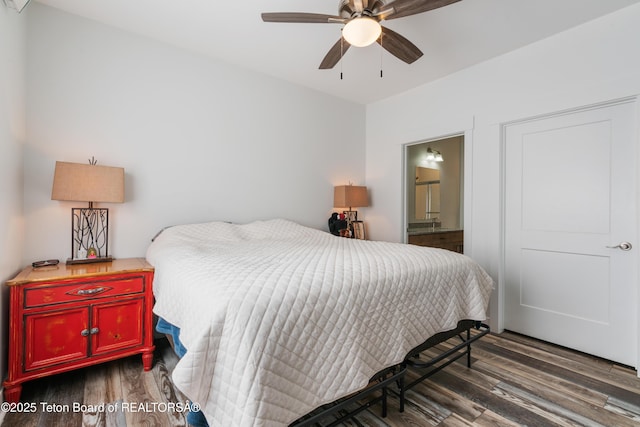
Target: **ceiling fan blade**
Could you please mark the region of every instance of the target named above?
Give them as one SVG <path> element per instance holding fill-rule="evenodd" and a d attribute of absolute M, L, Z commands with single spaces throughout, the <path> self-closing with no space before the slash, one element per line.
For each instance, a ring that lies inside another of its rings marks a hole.
<path fill-rule="evenodd" d="M 333 46 L 328 52 L 320 64 L 319 69 L 331 69 L 339 62 L 341 58 L 347 51 L 351 45 L 345 40 L 341 37 Z"/>
<path fill-rule="evenodd" d="M 389 20 L 409 16 L 421 13 L 446 6 L 457 2 L 461 0 L 395 0 L 385 6 L 385 10 L 393 9 L 393 12 L 381 15 L 379 18 Z"/>
<path fill-rule="evenodd" d="M 275 13 L 262 13 L 261 15 L 264 22 L 296 23 L 341 23 L 345 21 L 345 19 L 339 16 L 313 13 L 283 12 L 277 12 Z"/>
<path fill-rule="evenodd" d="M 382 27 L 382 36 L 377 41 L 380 45 L 390 53 L 406 63 L 411 64 L 421 57 L 424 54 L 414 44 L 404 37 L 386 27 Z"/>

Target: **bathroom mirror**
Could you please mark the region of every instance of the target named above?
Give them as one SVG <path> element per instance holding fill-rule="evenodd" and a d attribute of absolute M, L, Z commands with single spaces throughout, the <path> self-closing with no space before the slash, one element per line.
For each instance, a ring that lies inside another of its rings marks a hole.
<path fill-rule="evenodd" d="M 415 216 L 416 220 L 437 220 L 440 214 L 440 170 L 416 166 L 415 168 L 416 179 L 415 186 Z"/>
<path fill-rule="evenodd" d="M 436 228 L 444 230 L 462 230 L 463 206 L 463 180 L 464 136 L 459 136 L 405 146 L 406 152 L 406 180 L 405 207 L 407 226 L 408 231 L 423 228 L 432 231 Z"/>

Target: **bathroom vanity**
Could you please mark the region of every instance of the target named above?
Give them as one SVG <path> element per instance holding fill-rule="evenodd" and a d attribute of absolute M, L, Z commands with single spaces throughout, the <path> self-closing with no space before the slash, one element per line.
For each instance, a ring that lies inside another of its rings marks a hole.
<path fill-rule="evenodd" d="M 420 246 L 426 246 L 446 249 L 463 254 L 463 230 L 457 229 L 447 229 L 431 227 L 415 227 L 408 230 L 408 243 Z"/>

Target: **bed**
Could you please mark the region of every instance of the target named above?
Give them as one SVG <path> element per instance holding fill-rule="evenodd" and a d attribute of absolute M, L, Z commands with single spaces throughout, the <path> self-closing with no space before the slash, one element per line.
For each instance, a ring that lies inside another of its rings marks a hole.
<path fill-rule="evenodd" d="M 288 425 L 321 406 L 349 395 L 365 387 L 376 373 L 401 364 L 431 336 L 456 328 L 461 320 L 484 321 L 493 281 L 479 265 L 466 256 L 445 250 L 394 243 L 342 238 L 283 219 L 275 219 L 239 225 L 222 222 L 183 225 L 167 228 L 154 239 L 147 251 L 147 259 L 155 268 L 154 286 L 155 314 L 180 330 L 180 339 L 185 351 L 172 374 L 175 385 L 193 401 L 199 404 L 210 426 Z"/>

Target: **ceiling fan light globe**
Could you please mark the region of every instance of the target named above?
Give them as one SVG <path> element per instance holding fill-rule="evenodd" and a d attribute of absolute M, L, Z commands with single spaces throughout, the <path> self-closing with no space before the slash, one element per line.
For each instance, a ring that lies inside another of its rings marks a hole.
<path fill-rule="evenodd" d="M 361 17 L 350 20 L 344 27 L 342 33 L 344 38 L 351 46 L 362 47 L 368 46 L 375 42 L 380 36 L 382 30 L 380 24 L 374 19 L 367 17 Z"/>

